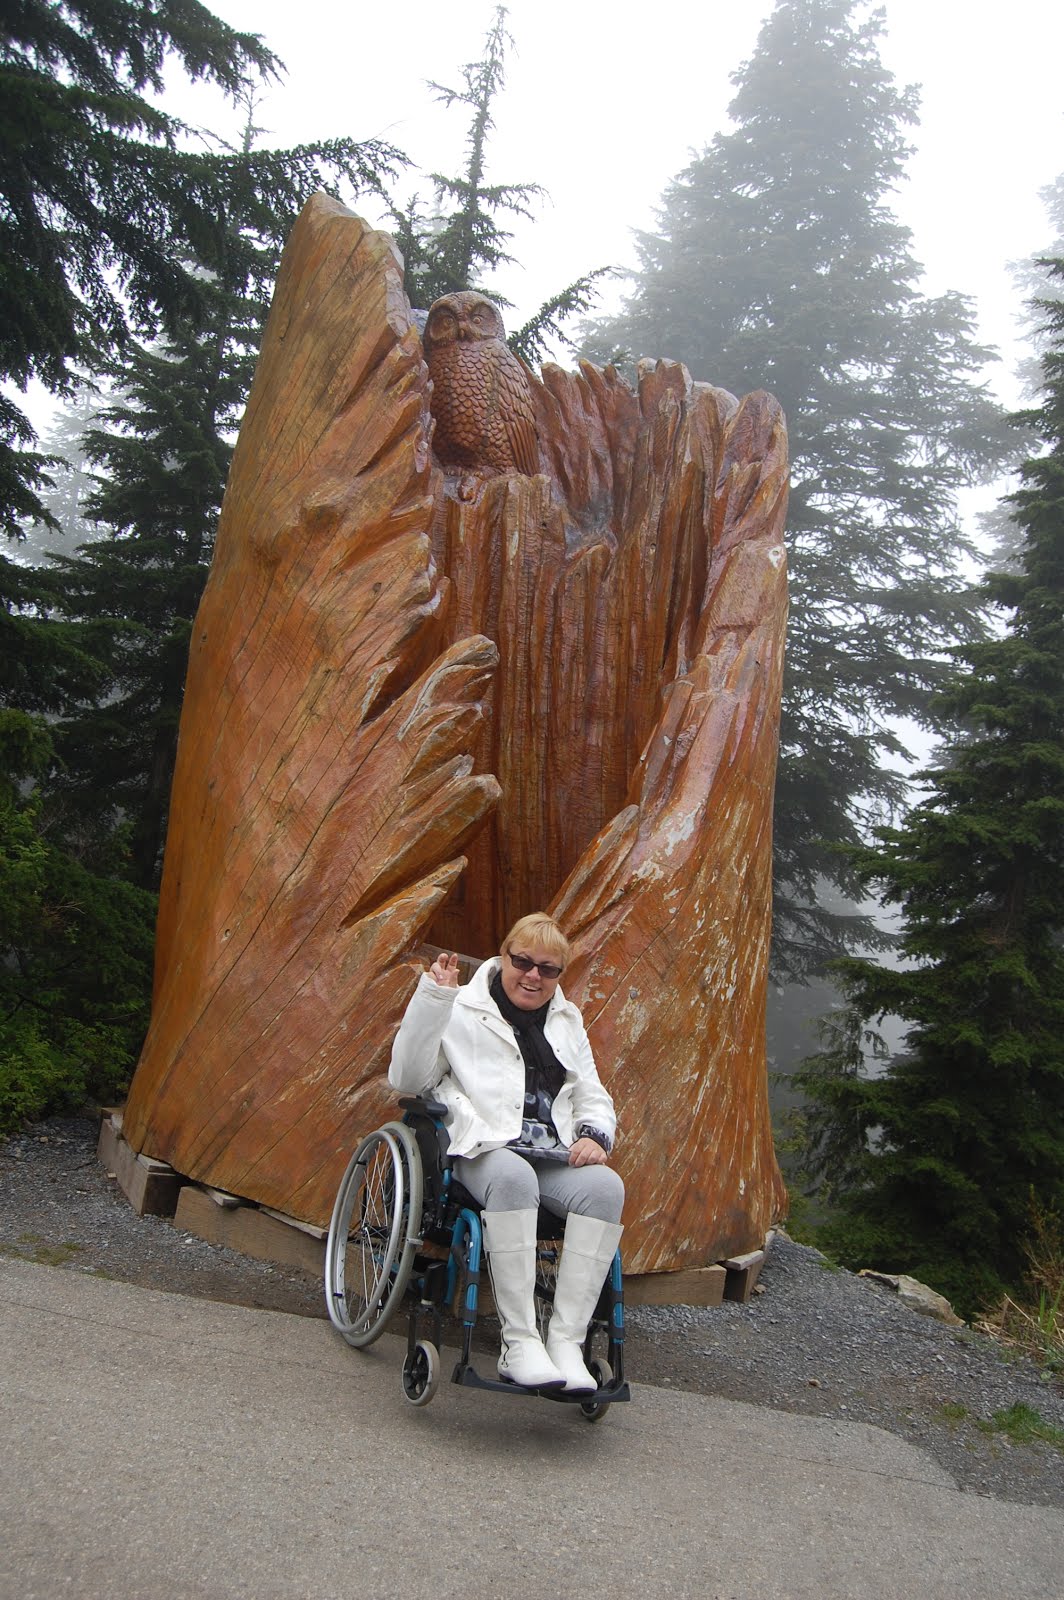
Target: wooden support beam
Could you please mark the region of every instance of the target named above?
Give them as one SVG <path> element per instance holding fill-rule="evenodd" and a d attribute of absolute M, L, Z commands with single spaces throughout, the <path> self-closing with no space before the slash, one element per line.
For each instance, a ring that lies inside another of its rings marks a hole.
<path fill-rule="evenodd" d="M 626 1306 L 649 1305 L 685 1305 L 703 1307 L 715 1307 L 721 1305 L 725 1292 L 726 1272 L 724 1266 L 715 1265 L 672 1272 L 633 1275 L 624 1277 L 624 1293 Z"/>
<path fill-rule="evenodd" d="M 324 1273 L 324 1244 L 321 1230 L 312 1231 L 252 1206 L 240 1205 L 233 1207 L 219 1204 L 204 1190 L 193 1184 L 186 1184 L 181 1193 L 173 1220 L 175 1227 L 217 1245 L 221 1245 L 256 1258 L 295 1268 L 321 1278 Z"/>
<path fill-rule="evenodd" d="M 723 1267 L 726 1273 L 726 1279 L 724 1287 L 724 1298 L 742 1303 L 748 1302 L 752 1294 L 765 1259 L 765 1250 L 761 1249 L 724 1260 Z"/>
<path fill-rule="evenodd" d="M 108 1172 L 113 1174 L 129 1202 L 138 1215 L 148 1214 L 169 1217 L 174 1214 L 183 1180 L 166 1162 L 135 1153 L 121 1136 L 121 1115 L 114 1114 L 102 1122 L 97 1154 L 101 1163 Z"/>

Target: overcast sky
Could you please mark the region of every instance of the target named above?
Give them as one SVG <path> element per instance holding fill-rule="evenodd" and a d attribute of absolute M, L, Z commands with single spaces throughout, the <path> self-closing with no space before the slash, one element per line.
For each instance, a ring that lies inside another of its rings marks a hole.
<path fill-rule="evenodd" d="M 521 266 L 494 281 L 516 305 L 508 320 L 515 327 L 551 292 L 594 266 L 633 264 L 632 228 L 651 228 L 662 188 L 726 125 L 732 75 L 750 54 L 771 0 L 660 0 L 636 6 L 592 0 L 511 0 L 508 24 L 516 42 L 491 148 L 491 179 L 538 182 L 550 193 L 531 223 L 518 223 L 513 248 Z M 1044 246 L 1050 235 L 1037 191 L 1064 169 L 1064 6 L 1057 0 L 1013 0 L 1008 7 L 971 5 L 964 0 L 887 0 L 883 59 L 900 81 L 921 87 L 922 124 L 910 134 L 918 148 L 895 208 L 911 229 L 930 293 L 952 288 L 976 297 L 983 337 L 1003 348 L 1012 337 L 1017 305 L 1005 265 Z M 494 9 L 486 0 L 365 6 L 321 0 L 213 0 L 212 9 L 236 27 L 258 32 L 287 65 L 287 78 L 268 92 L 258 117 L 274 143 L 340 136 L 385 138 L 403 147 L 421 167 L 453 173 L 461 161 L 465 117 L 434 103 L 426 79 L 458 86 L 460 65 L 477 58 Z M 229 114 L 212 92 L 181 90 L 174 110 L 217 129 Z M 1003 374 L 1000 389 L 1010 403 L 1016 396 Z"/>

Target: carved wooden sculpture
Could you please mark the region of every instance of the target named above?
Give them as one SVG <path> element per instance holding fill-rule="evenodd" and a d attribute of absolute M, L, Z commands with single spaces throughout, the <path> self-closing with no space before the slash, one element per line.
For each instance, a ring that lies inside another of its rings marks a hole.
<path fill-rule="evenodd" d="M 644 364 L 636 393 L 609 368 L 529 375 L 504 349 L 496 311 L 474 294 L 438 302 L 425 332 L 430 364 L 439 381 L 440 456 L 433 459 L 429 380 L 392 243 L 322 196 L 300 218 L 287 249 L 225 500 L 215 560 L 194 631 L 163 881 L 153 1019 L 124 1118 L 126 1138 L 187 1175 L 321 1224 L 355 1139 L 392 1112 L 383 1078 L 392 1037 L 419 969 L 410 952 L 422 938 L 484 958 L 517 915 L 541 907 L 557 914 L 576 947 L 563 987 L 583 1009 L 602 1075 L 618 1099 L 622 1132 L 615 1157 L 628 1185 L 626 1268 L 635 1273 L 699 1265 L 758 1245 L 784 1199 L 769 1132 L 763 1034 L 770 908 L 771 818 L 785 613 L 785 432 L 777 405 L 763 393 L 738 401 L 667 362 Z M 484 414 L 470 434 L 449 407 L 468 381 Z M 465 349 L 446 353 L 451 323 L 466 318 Z"/>

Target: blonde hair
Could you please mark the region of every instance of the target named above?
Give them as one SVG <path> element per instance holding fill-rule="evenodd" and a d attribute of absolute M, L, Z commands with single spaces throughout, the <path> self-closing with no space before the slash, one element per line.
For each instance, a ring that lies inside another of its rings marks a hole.
<path fill-rule="evenodd" d="M 501 953 L 505 955 L 515 948 L 526 951 L 535 945 L 548 952 L 564 968 L 570 959 L 571 949 L 565 934 L 557 923 L 545 913 L 537 912 L 524 916 L 516 922 L 502 942 Z"/>

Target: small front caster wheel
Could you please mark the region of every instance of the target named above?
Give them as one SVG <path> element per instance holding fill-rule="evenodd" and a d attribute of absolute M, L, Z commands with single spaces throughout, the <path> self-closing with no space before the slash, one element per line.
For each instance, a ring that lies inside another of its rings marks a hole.
<path fill-rule="evenodd" d="M 419 1340 L 413 1352 L 408 1352 L 403 1364 L 402 1379 L 404 1397 L 414 1406 L 427 1406 L 435 1396 L 440 1381 L 441 1365 L 439 1353 L 435 1345 L 427 1340 Z"/>
<path fill-rule="evenodd" d="M 596 1380 L 600 1391 L 613 1380 L 613 1371 L 605 1359 L 591 1359 L 587 1364 L 588 1370 Z M 580 1404 L 580 1413 L 590 1422 L 595 1423 L 601 1421 L 608 1413 L 610 1402 L 589 1401 Z"/>

